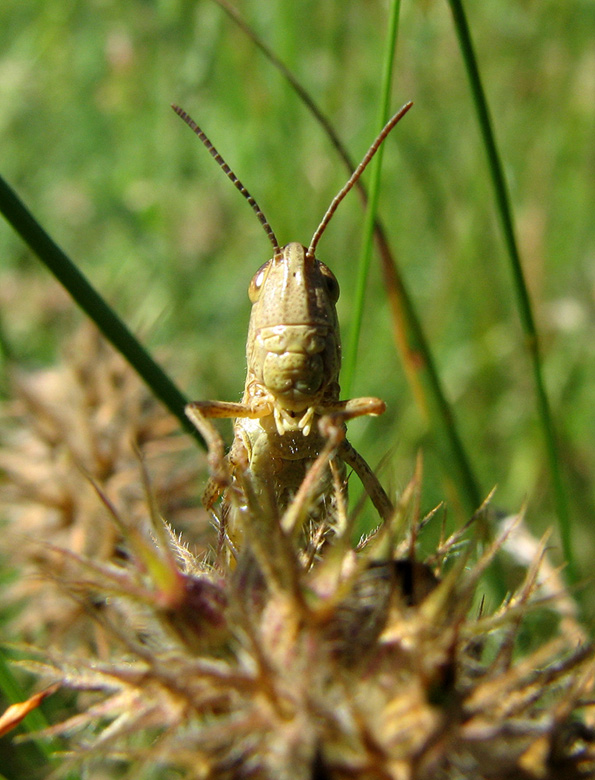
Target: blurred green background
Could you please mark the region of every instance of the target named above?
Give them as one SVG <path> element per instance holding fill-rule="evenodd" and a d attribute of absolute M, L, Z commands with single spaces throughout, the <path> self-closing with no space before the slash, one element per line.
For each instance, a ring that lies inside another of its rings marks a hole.
<path fill-rule="evenodd" d="M 2 0 L 0 14 L 0 170 L 43 225 L 152 351 L 162 355 L 169 374 L 190 397 L 238 400 L 244 379 L 249 280 L 271 251 L 268 240 L 247 205 L 168 104 L 178 102 L 195 118 L 261 205 L 280 241 L 308 242 L 329 203 L 347 177 L 327 139 L 291 89 L 239 28 L 210 0 L 86 0 Z M 410 98 L 416 105 L 386 142 L 379 211 L 423 323 L 468 454 L 485 494 L 497 484 L 496 505 L 513 512 L 527 501 L 529 526 L 538 534 L 555 522 L 543 437 L 536 418 L 533 383 L 469 90 L 447 3 L 403 2 L 392 104 L 395 110 Z M 595 4 L 590 0 L 485 0 L 467 9 L 512 199 L 520 248 L 542 341 L 546 382 L 560 438 L 560 451 L 580 569 L 586 577 L 594 554 L 595 442 Z M 369 0 L 238 1 L 236 6 L 320 103 L 356 159 L 361 158 L 375 134 L 387 11 L 386 4 Z M 397 490 L 410 479 L 418 449 L 425 455 L 423 508 L 450 497 L 447 464 L 441 463 L 429 427 L 413 400 L 396 353 L 380 270 L 375 262 L 369 285 L 354 395 L 379 395 L 389 407 L 383 419 L 352 422 L 350 439 L 373 466 L 389 453 L 382 480 Z M 68 298 L 3 220 L 0 224 L 0 301 L 4 336 L 19 363 L 32 367 L 55 359 L 61 343 L 81 319 Z M 364 214 L 353 193 L 341 206 L 320 243 L 317 255 L 335 271 L 343 290 L 338 309 L 346 342 Z"/>

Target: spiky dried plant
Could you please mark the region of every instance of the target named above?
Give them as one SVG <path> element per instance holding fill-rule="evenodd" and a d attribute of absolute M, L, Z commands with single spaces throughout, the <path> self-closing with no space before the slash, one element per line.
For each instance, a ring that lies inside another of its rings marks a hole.
<path fill-rule="evenodd" d="M 59 547 L 103 562 L 117 559 L 124 554 L 121 533 L 97 498 L 93 484 L 106 494 L 133 525 L 144 520 L 147 512 L 146 492 L 139 480 L 139 452 L 149 463 L 159 500 L 171 522 L 183 527 L 185 513 L 195 509 L 198 459 L 178 433 L 175 421 L 161 408 L 128 365 L 91 326 L 85 325 L 66 349 L 64 359 L 55 367 L 30 372 L 12 371 L 13 398 L 1 407 L 0 470 L 3 474 L 3 515 L 6 525 L 0 550 L 9 566 L 18 571 L 18 576 L 3 594 L 3 603 L 21 604 L 13 627 L 14 633 L 34 641 L 66 638 L 73 645 L 79 645 L 84 635 L 94 644 L 98 636 L 89 633 L 89 623 L 82 619 L 89 605 L 66 598 L 60 585 L 60 558 L 51 547 Z"/>
<path fill-rule="evenodd" d="M 87 772 L 123 771 L 136 778 L 304 780 L 574 780 L 595 776 L 592 687 L 595 664 L 594 652 L 577 631 L 567 631 L 568 609 L 558 634 L 523 653 L 518 640 L 535 610 L 568 605 L 568 593 L 556 594 L 556 574 L 544 563 L 545 543 L 535 549 L 520 588 L 492 613 L 478 607 L 484 573 L 513 532 L 509 527 L 489 549 L 473 551 L 472 526 L 443 540 L 425 561 L 416 560 L 417 538 L 428 519 L 419 519 L 419 474 L 400 497 L 393 519 L 352 549 L 353 522 L 344 513 L 338 489 L 339 523 L 309 536 L 297 531 L 307 520 L 311 490 L 301 490 L 281 519 L 256 492 L 248 470 L 238 478 L 244 515 L 242 549 L 197 554 L 159 517 L 153 500 L 139 501 L 147 482 L 139 477 L 139 462 L 124 453 L 131 438 L 145 442 L 157 429 L 147 422 L 146 400 L 120 373 L 96 368 L 102 349 L 91 337 L 93 359 L 73 370 L 78 401 L 65 400 L 63 387 L 41 400 L 52 384 L 27 389 L 30 430 L 11 431 L 12 452 L 3 451 L 3 465 L 16 480 L 12 499 L 20 505 L 19 523 L 42 543 L 18 553 L 52 580 L 52 587 L 36 581 L 35 601 L 25 607 L 31 621 L 63 622 L 53 641 L 28 666 L 48 682 L 80 691 L 77 713 L 48 732 L 68 736 L 74 751 L 62 762 L 58 775 L 84 765 Z M 76 630 L 75 614 L 89 613 L 105 638 L 101 657 L 90 652 L 88 638 Z M 166 508 L 172 513 L 188 473 L 173 471 L 157 480 L 168 486 Z M 94 488 L 74 463 L 93 475 Z"/>
<path fill-rule="evenodd" d="M 415 541 L 424 522 L 416 517 L 418 478 L 403 492 L 393 518 L 353 550 L 349 543 L 351 523 L 344 517 L 339 532 L 316 535 L 327 540 L 315 556 L 303 556 L 303 539 L 282 530 L 289 525 L 259 503 L 247 471 L 242 478 L 247 513 L 245 545 L 236 559 L 220 554 L 214 563 L 195 556 L 155 513 L 144 525 L 126 519 L 102 496 L 127 544 L 128 556 L 114 562 L 98 561 L 70 551 L 62 553 L 60 576 L 63 586 L 79 599 L 111 599 L 112 611 L 95 615 L 113 641 L 109 660 L 44 649 L 31 667 L 47 681 L 87 692 L 84 709 L 48 732 L 70 736 L 75 751 L 61 766 L 65 772 L 81 765 L 123 764 L 134 777 L 179 777 L 191 779 L 357 780 L 568 780 L 595 776 L 592 688 L 595 663 L 592 647 L 562 633 L 523 655 L 517 646 L 520 627 L 534 609 L 555 603 L 552 595 L 543 595 L 539 575 L 544 553 L 543 544 L 516 593 L 490 615 L 475 608 L 482 575 L 506 539 L 502 537 L 475 559 L 461 531 L 442 541 L 432 557 L 423 562 L 414 559 Z M 305 514 L 307 505 L 286 510 Z"/>

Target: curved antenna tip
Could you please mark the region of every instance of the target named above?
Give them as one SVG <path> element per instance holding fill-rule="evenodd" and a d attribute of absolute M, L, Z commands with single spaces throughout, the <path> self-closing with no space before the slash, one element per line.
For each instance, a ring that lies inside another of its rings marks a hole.
<path fill-rule="evenodd" d="M 228 165 L 203 131 L 194 121 L 182 108 L 175 104 L 170 105 L 175 112 L 193 131 L 199 138 L 214 159 L 234 185 L 248 202 L 263 227 L 273 246 L 274 254 L 275 257 L 281 256 L 282 252 L 277 239 L 268 221 L 256 201 Z"/>
<path fill-rule="evenodd" d="M 313 236 L 307 251 L 307 255 L 314 256 L 317 244 L 340 203 L 356 183 L 371 160 L 387 136 L 413 105 L 412 100 L 403 105 L 401 109 L 390 118 L 369 148 L 364 157 L 347 182 L 339 192 L 333 199 L 328 209 Z"/>

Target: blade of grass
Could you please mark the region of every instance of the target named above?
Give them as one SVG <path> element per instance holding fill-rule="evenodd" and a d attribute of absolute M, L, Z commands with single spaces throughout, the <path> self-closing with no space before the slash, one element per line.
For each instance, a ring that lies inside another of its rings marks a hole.
<path fill-rule="evenodd" d="M 525 335 L 525 343 L 529 353 L 535 383 L 537 410 L 545 441 L 564 556 L 567 563 L 567 575 L 570 583 L 576 583 L 579 577 L 572 548 L 571 528 L 566 493 L 559 464 L 560 460 L 554 424 L 543 376 L 539 339 L 534 319 L 530 297 L 525 280 L 516 238 L 509 195 L 496 142 L 489 110 L 481 79 L 467 20 L 461 0 L 448 0 L 454 20 L 455 28 L 468 77 L 481 134 L 487 157 L 499 219 L 511 268 L 519 315 Z"/>
<path fill-rule="evenodd" d="M 380 219 L 376 218 L 374 225 L 374 235 L 387 291 L 396 345 L 414 398 L 424 418 L 432 420 L 432 431 L 440 430 L 440 438 L 444 444 L 443 452 L 449 453 L 441 459 L 449 478 L 453 480 L 465 513 L 471 516 L 482 502 L 483 494 L 475 475 L 459 434 L 453 412 L 443 390 L 438 372 L 414 304 L 388 242 L 385 229 Z M 331 123 L 307 91 L 294 75 L 231 4 L 226 0 L 213 0 L 246 34 L 262 52 L 266 58 L 284 77 L 323 129 L 344 164 L 348 174 L 352 173 L 356 165 Z M 368 194 L 363 182 L 360 178 L 355 185 L 363 206 L 367 208 Z"/>
<path fill-rule="evenodd" d="M 0 211 L 25 242 L 66 289 L 78 305 L 93 321 L 105 336 L 138 373 L 155 395 L 179 420 L 187 432 L 191 433 L 201 446 L 205 446 L 203 440 L 185 416 L 184 409 L 187 399 L 141 345 L 130 331 L 92 286 L 81 272 L 43 229 L 5 181 L 0 176 Z"/>
<path fill-rule="evenodd" d="M 349 344 L 343 369 L 343 382 L 346 395 L 350 397 L 355 371 L 365 299 L 365 294 L 371 259 L 373 233 L 378 203 L 384 145 L 381 145 L 371 164 L 371 180 L 363 233 L 362 245 L 359 258 L 353 314 L 349 338 Z M 379 113 L 377 119 L 377 133 L 381 130 L 388 119 L 391 97 L 392 78 L 396 48 L 400 7 L 400 0 L 392 0 L 390 10 L 381 84 Z"/>

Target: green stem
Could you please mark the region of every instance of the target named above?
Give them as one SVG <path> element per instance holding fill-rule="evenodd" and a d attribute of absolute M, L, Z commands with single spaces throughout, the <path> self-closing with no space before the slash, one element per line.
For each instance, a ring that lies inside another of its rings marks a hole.
<path fill-rule="evenodd" d="M 355 372 L 364 306 L 366 286 L 369 273 L 380 186 L 381 171 L 384 145 L 380 146 L 371 164 L 371 182 L 363 232 L 362 246 L 359 261 L 352 321 L 349 338 L 349 346 L 344 364 L 342 382 L 345 396 L 349 398 Z M 383 68 L 381 92 L 381 101 L 377 123 L 377 132 L 381 131 L 389 116 L 393 70 L 397 39 L 400 8 L 400 0 L 392 0 L 390 14 Z"/>
<path fill-rule="evenodd" d="M 204 442 L 185 416 L 184 411 L 187 399 L 152 358 L 79 270 L 43 229 L 4 180 L 0 176 L 0 211 L 16 231 L 66 289 L 84 312 L 90 317 L 105 336 L 133 367 L 153 392 L 180 421 L 183 426 L 204 448 Z"/>
<path fill-rule="evenodd" d="M 572 549 L 571 527 L 565 490 L 559 465 L 560 461 L 553 419 L 543 377 L 539 341 L 530 298 L 524 276 L 516 240 L 509 195 L 494 135 L 491 118 L 482 84 L 465 13 L 461 0 L 448 0 L 454 20 L 455 27 L 469 80 L 474 103 L 487 156 L 499 218 L 510 263 L 520 317 L 531 362 L 536 390 L 537 408 L 544 436 L 553 486 L 563 552 L 566 560 L 569 582 L 577 582 L 578 574 Z"/>

